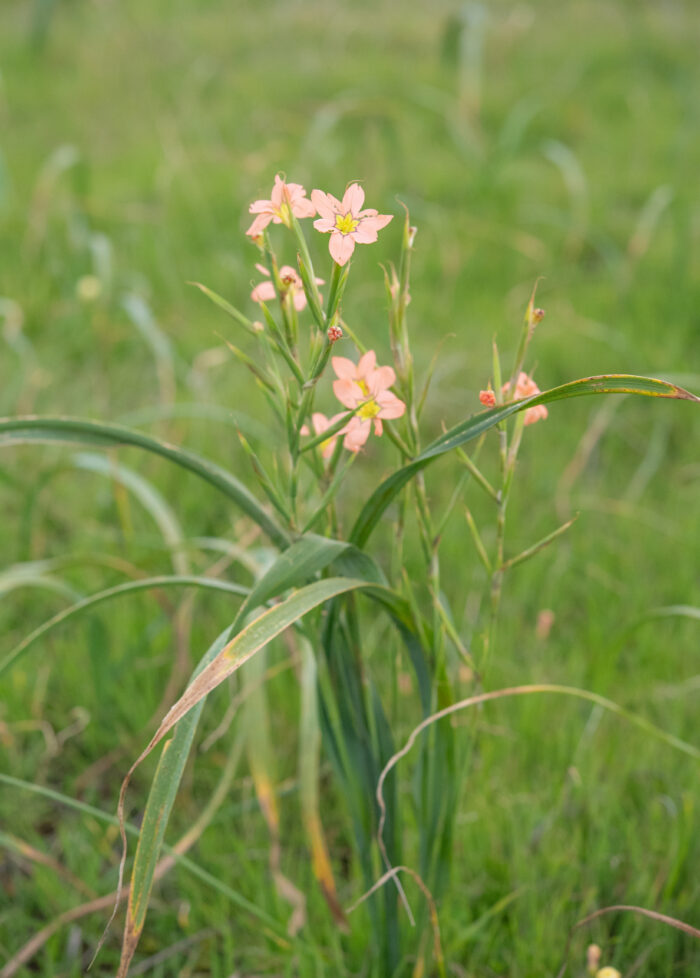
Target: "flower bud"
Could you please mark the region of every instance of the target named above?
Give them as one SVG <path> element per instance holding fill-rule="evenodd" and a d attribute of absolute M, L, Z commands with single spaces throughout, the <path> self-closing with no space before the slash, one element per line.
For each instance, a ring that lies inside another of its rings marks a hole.
<path fill-rule="evenodd" d="M 328 340 L 332 345 L 343 337 L 343 332 L 340 326 L 336 325 L 332 325 L 328 328 L 327 332 Z"/>
<path fill-rule="evenodd" d="M 588 946 L 586 955 L 587 969 L 590 975 L 595 975 L 599 967 L 602 952 L 600 947 L 596 944 L 592 944 Z"/>

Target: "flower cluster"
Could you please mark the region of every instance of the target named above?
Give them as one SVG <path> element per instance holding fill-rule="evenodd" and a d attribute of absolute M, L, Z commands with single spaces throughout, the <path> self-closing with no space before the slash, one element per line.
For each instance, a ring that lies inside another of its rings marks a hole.
<path fill-rule="evenodd" d="M 290 266 L 284 264 L 279 271 L 279 276 L 282 287 L 282 297 L 289 295 L 296 310 L 301 312 L 306 306 L 307 302 L 302 280 L 296 270 Z M 261 303 L 273 300 L 277 294 L 269 272 L 264 266 L 257 263 L 256 267 L 260 273 L 268 278 L 255 287 L 251 293 L 251 299 L 256 302 Z M 317 285 L 324 284 L 324 280 L 316 278 Z"/>
<path fill-rule="evenodd" d="M 521 371 L 516 381 L 514 401 L 525 399 L 541 393 L 539 388 L 529 375 Z M 547 408 L 543 405 L 536 405 L 525 410 L 524 424 L 528 425 L 547 418 L 548 414 Z M 495 393 L 490 389 L 480 391 L 479 400 L 484 406 L 491 407 L 496 405 Z M 510 388 L 510 383 L 506 382 L 502 387 L 502 393 L 506 399 Z"/>
<path fill-rule="evenodd" d="M 329 251 L 334 261 L 340 266 L 345 265 L 353 254 L 356 243 L 367 244 L 375 242 L 379 231 L 392 220 L 393 215 L 381 215 L 374 209 L 363 209 L 364 192 L 357 182 L 348 186 L 341 201 L 332 195 L 317 189 L 312 191 L 311 200 L 307 199 L 304 187 L 298 184 L 285 182 L 278 174 L 269 200 L 258 200 L 249 206 L 250 213 L 258 215 L 245 233 L 255 240 L 259 239 L 269 223 L 292 225 L 292 216 L 299 218 L 319 216 L 313 226 L 320 232 L 330 234 Z"/>
<path fill-rule="evenodd" d="M 389 390 L 396 380 L 394 369 L 388 366 L 376 367 L 376 352 L 369 351 L 362 356 L 357 364 L 345 357 L 333 357 L 331 363 L 337 378 L 333 384 L 334 395 L 345 407 L 355 412 L 346 425 L 321 445 L 323 457 L 327 457 L 333 452 L 337 438 L 343 435 L 343 446 L 355 454 L 364 446 L 372 430 L 379 437 L 383 432 L 382 419 L 391 420 L 400 418 L 405 413 L 405 404 Z M 315 434 L 320 434 L 338 421 L 343 415 L 338 413 L 329 419 L 319 412 L 311 416 Z M 302 429 L 302 434 L 309 434 L 308 429 Z"/>

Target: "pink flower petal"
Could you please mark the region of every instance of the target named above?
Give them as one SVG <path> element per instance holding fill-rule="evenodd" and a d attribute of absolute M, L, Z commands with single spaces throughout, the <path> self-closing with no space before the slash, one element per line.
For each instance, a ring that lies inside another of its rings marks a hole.
<path fill-rule="evenodd" d="M 346 190 L 342 202 L 342 209 L 343 213 L 351 212 L 355 218 L 357 217 L 364 203 L 365 195 L 364 191 L 359 184 L 353 182 Z"/>
<path fill-rule="evenodd" d="M 381 391 L 374 399 L 381 409 L 378 416 L 387 419 L 395 419 L 403 416 L 405 409 L 405 404 L 397 397 L 389 391 Z"/>
<path fill-rule="evenodd" d="M 375 371 L 376 363 L 376 354 L 374 350 L 369 350 L 361 357 L 357 365 L 355 377 L 358 379 L 366 379 L 371 372 Z"/>
<path fill-rule="evenodd" d="M 348 262 L 355 248 L 355 242 L 352 236 L 337 232 L 331 234 L 329 245 L 329 251 L 334 260 L 338 265 L 343 266 Z"/>
<path fill-rule="evenodd" d="M 321 434 L 330 426 L 331 422 L 323 413 L 319 412 L 312 413 L 312 422 L 315 434 Z"/>
<path fill-rule="evenodd" d="M 355 380 L 357 376 L 357 369 L 355 364 L 347 358 L 339 356 L 334 356 L 331 359 L 333 369 L 339 379 Z"/>
<path fill-rule="evenodd" d="M 312 202 L 304 197 L 295 201 L 292 206 L 293 213 L 296 217 L 301 219 L 313 217 L 317 212 L 316 208 Z"/>
<path fill-rule="evenodd" d="M 267 302 L 274 299 L 276 294 L 274 284 L 270 281 L 265 281 L 256 286 L 251 293 L 251 299 L 256 302 Z"/>
<path fill-rule="evenodd" d="M 370 244 L 376 242 L 377 238 L 377 231 L 361 222 L 359 226 L 355 230 L 352 235 L 357 243 L 366 244 Z"/>
<path fill-rule="evenodd" d="M 293 303 L 296 311 L 300 312 L 306 307 L 307 303 L 306 295 L 302 289 L 295 289 L 293 292 Z"/>
<path fill-rule="evenodd" d="M 393 219 L 393 215 L 380 215 L 376 211 L 371 213 L 366 211 L 360 215 L 360 226 L 365 230 L 370 230 L 379 231 L 388 225 Z"/>
<path fill-rule="evenodd" d="M 287 200 L 290 205 L 295 204 L 300 198 L 304 198 L 306 194 L 305 188 L 301 185 L 296 183 L 284 183 L 284 189 L 285 195 Z"/>
<path fill-rule="evenodd" d="M 360 387 L 351 379 L 344 378 L 333 381 L 333 392 L 337 399 L 347 408 L 354 409 L 364 399 L 364 395 Z"/>
<path fill-rule="evenodd" d="M 270 274 L 269 270 L 259 263 L 256 263 L 255 267 L 259 272 L 267 277 L 270 277 L 271 272 Z"/>
<path fill-rule="evenodd" d="M 389 366 L 384 366 L 376 369 L 368 379 L 368 388 L 373 395 L 377 395 L 380 391 L 385 391 L 395 383 L 396 379 L 395 371 Z"/>
<path fill-rule="evenodd" d="M 536 405 L 535 407 L 529 408 L 525 411 L 524 421 L 524 425 L 529 425 L 541 420 L 548 418 L 548 409 L 543 405 Z"/>
<path fill-rule="evenodd" d="M 383 433 L 383 427 L 382 422 L 378 416 L 374 420 L 374 432 L 376 436 L 381 436 Z"/>
<path fill-rule="evenodd" d="M 336 215 L 341 212 L 341 204 L 336 198 L 317 189 L 314 189 L 311 194 L 311 198 L 312 202 L 320 216 L 329 220 L 334 224 Z"/>
<path fill-rule="evenodd" d="M 265 229 L 272 219 L 272 215 L 268 213 L 260 213 L 252 223 L 246 232 L 246 235 L 255 238 L 262 234 L 263 230 Z"/>
<path fill-rule="evenodd" d="M 344 439 L 344 447 L 349 450 L 354 452 L 358 452 L 366 442 L 369 436 L 371 429 L 371 421 L 368 419 L 363 421 L 356 417 L 352 418 L 347 427 Z"/>
<path fill-rule="evenodd" d="M 272 202 L 269 200 L 264 200 L 260 199 L 252 203 L 249 207 L 249 213 L 257 214 L 260 213 L 269 213 L 271 217 L 274 209 Z"/>
<path fill-rule="evenodd" d="M 275 182 L 271 194 L 271 202 L 277 211 L 281 207 L 284 197 L 285 184 L 278 174 L 275 177 Z"/>
<path fill-rule="evenodd" d="M 325 218 L 320 218 L 314 221 L 314 228 L 323 233 L 331 232 L 335 226 L 335 219 Z"/>

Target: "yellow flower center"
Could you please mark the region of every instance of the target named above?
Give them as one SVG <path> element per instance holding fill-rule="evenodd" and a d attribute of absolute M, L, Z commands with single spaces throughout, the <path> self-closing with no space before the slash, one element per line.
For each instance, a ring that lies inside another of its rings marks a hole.
<path fill-rule="evenodd" d="M 350 212 L 344 215 L 336 215 L 335 228 L 343 234 L 348 234 L 354 231 L 359 224 L 359 220 L 353 217 L 352 213 Z"/>
<path fill-rule="evenodd" d="M 291 229 L 291 218 L 292 212 L 289 204 L 287 201 L 283 201 L 277 211 L 277 215 L 285 226 Z"/>
<path fill-rule="evenodd" d="M 363 403 L 356 415 L 362 420 L 374 419 L 380 412 L 381 408 L 374 399 L 371 399 Z"/>

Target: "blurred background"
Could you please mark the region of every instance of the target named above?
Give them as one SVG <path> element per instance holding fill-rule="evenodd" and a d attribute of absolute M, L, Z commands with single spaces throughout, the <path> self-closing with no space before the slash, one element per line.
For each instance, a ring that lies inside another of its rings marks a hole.
<path fill-rule="evenodd" d="M 409 319 L 420 370 L 440 351 L 425 417 L 426 440 L 475 410 L 491 369 L 491 339 L 512 356 L 532 284 L 546 313 L 531 354 L 542 389 L 590 374 L 624 372 L 663 377 L 700 392 L 700 17 L 696 0 L 552 0 L 313 2 L 309 0 L 7 0 L 0 4 L 0 414 L 65 414 L 129 422 L 213 458 L 246 477 L 234 425 L 263 445 L 272 421 L 221 337 L 244 343 L 223 315 L 188 283 L 203 282 L 253 316 L 250 289 L 258 253 L 245 236 L 250 201 L 268 197 L 275 173 L 340 196 L 348 181 L 362 180 L 370 207 L 400 216 L 404 204 L 418 228 Z M 697 737 L 697 624 L 690 615 L 668 614 L 620 638 L 649 609 L 698 605 L 699 416 L 689 403 L 595 397 L 552 407 L 548 422 L 528 429 L 509 518 L 513 554 L 578 511 L 579 520 L 564 540 L 513 575 L 505 593 L 503 648 L 493 664 L 492 685 L 542 680 L 581 685 L 618 700 L 681 737 Z M 581 705 L 533 702 L 494 708 L 480 763 L 488 776 L 469 788 L 453 900 L 444 910 L 447 943 L 474 976 L 526 976 L 558 967 L 568 927 L 586 911 L 605 903 L 638 903 L 689 919 L 699 906 L 697 766 Z M 172 642 L 168 615 L 142 596 L 51 638 L 8 677 L 0 706 L 2 770 L 113 811 L 119 780 L 167 686 Z M 171 567 L 151 517 L 125 500 L 89 457 L 43 448 L 5 448 L 0 464 L 0 624 L 7 650 L 73 596 L 117 583 L 121 569 L 85 557 L 108 553 L 151 574 Z M 179 873 L 162 893 L 143 950 L 150 953 L 209 927 L 202 973 L 282 974 L 223 900 L 212 907 L 194 879 Z M 114 840 L 102 825 L 4 784 L 0 807 L 5 833 L 48 851 L 99 894 L 114 884 Z M 14 953 L 44 923 L 85 898 L 5 841 L 0 858 L 0 957 Z M 397 258 L 402 222 L 396 218 L 373 248 L 357 248 L 343 316 L 386 363 L 389 353 L 381 264 Z M 190 537 L 245 539 L 246 529 L 221 500 L 156 460 L 124 452 L 118 456 L 154 482 Z M 238 826 L 230 853 L 205 835 L 196 857 L 258 897 L 265 865 L 265 829 L 244 778 L 218 826 Z M 624 975 L 691 975 L 700 955 L 687 937 L 626 920 L 591 933 L 618 950 Z M 465 607 L 465 629 L 477 615 L 483 576 L 462 523 L 444 544 L 446 590 Z M 222 761 L 210 751 L 184 788 L 180 827 L 192 820 Z M 191 632 L 195 654 L 231 619 L 220 600 L 199 598 Z M 46 974 L 79 974 L 80 955 L 61 929 L 39 956 Z M 457 470 L 446 460 L 428 483 L 435 502 L 447 498 Z M 367 490 L 355 465 L 345 504 L 353 515 Z M 377 474 L 388 464 L 388 446 L 375 444 L 366 465 Z M 300 842 L 290 875 L 311 890 Z M 87 918 L 77 940 L 94 943 L 105 921 Z M 294 756 L 281 749 L 281 776 L 294 777 Z M 536 628 L 542 610 L 555 612 L 548 636 Z M 83 555 L 73 566 L 41 564 L 66 554 Z M 467 928 L 507 896 L 507 903 L 471 932 Z M 315 236 L 320 275 L 328 242 Z M 226 700 L 212 698 L 214 728 Z M 26 585 L 33 572 L 54 584 Z"/>

